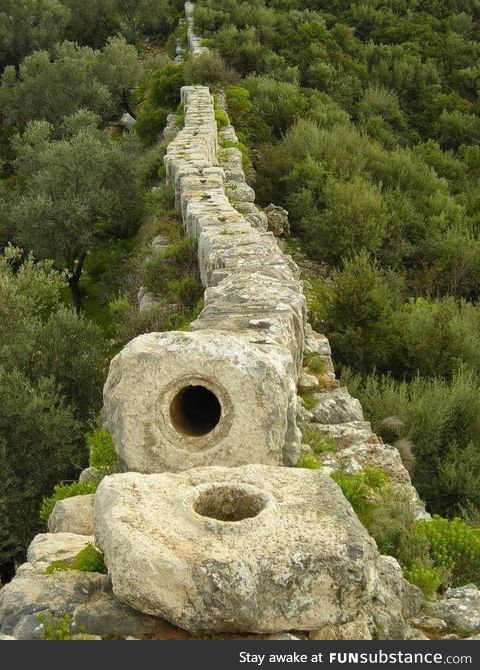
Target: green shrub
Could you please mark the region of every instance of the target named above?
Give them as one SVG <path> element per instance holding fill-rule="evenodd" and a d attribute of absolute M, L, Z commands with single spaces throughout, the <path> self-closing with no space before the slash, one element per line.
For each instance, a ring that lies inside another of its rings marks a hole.
<path fill-rule="evenodd" d="M 376 494 L 390 481 L 388 476 L 382 469 L 370 467 L 366 467 L 362 470 L 354 474 L 351 474 L 340 471 L 333 472 L 331 475 L 334 480 L 341 488 L 345 496 L 352 506 L 360 520 L 368 527 L 368 523 L 379 497 Z"/>
<path fill-rule="evenodd" d="M 321 434 L 320 432 L 306 425 L 301 425 L 302 438 L 302 442 L 309 445 L 314 453 L 318 455 L 319 454 L 327 452 L 334 452 L 338 450 L 338 444 L 334 437 Z"/>
<path fill-rule="evenodd" d="M 238 78 L 234 71 L 227 67 L 221 56 L 211 51 L 208 51 L 201 54 L 196 58 L 188 60 L 185 66 L 185 80 L 191 84 L 200 84 L 208 86 L 222 86 L 226 84 L 234 82 Z"/>
<path fill-rule="evenodd" d="M 318 460 L 313 454 L 309 454 L 304 453 L 300 457 L 295 467 L 317 470 L 315 469 L 321 469 L 322 467 L 321 463 Z"/>
<path fill-rule="evenodd" d="M 108 573 L 104 562 L 102 553 L 95 548 L 93 544 L 89 544 L 77 554 L 73 560 L 70 566 L 72 570 L 77 570 L 87 572 L 95 572 L 103 574 Z"/>
<path fill-rule="evenodd" d="M 419 563 L 415 563 L 409 568 L 403 570 L 405 578 L 410 582 L 420 588 L 423 592 L 426 598 L 430 598 L 438 591 L 444 580 L 442 573 L 436 568 Z"/>
<path fill-rule="evenodd" d="M 223 110 L 216 108 L 215 111 L 215 119 L 217 123 L 218 128 L 220 129 L 229 125 L 229 120 L 228 116 Z"/>
<path fill-rule="evenodd" d="M 194 308 L 203 295 L 204 289 L 199 279 L 195 277 L 188 276 L 177 280 L 169 281 L 166 286 L 168 293 L 180 307 L 186 310 L 190 310 Z"/>
<path fill-rule="evenodd" d="M 165 291 L 169 282 L 175 281 L 188 276 L 198 277 L 197 244 L 195 238 L 181 238 L 164 251 L 158 252 L 152 255 L 145 265 L 145 286 L 156 295 L 162 295 Z"/>
<path fill-rule="evenodd" d="M 102 574 L 107 574 L 107 570 L 103 558 L 103 554 L 92 544 L 88 544 L 75 556 L 71 562 L 63 561 L 53 561 L 45 570 L 45 574 L 53 574 L 60 571 L 64 571 L 75 570 L 85 572 L 94 572 Z"/>
<path fill-rule="evenodd" d="M 112 437 L 108 430 L 99 428 L 87 435 L 87 443 L 90 449 L 90 466 L 97 468 L 105 468 L 114 470 L 118 469 L 118 459 Z"/>
<path fill-rule="evenodd" d="M 147 188 L 155 185 L 159 180 L 163 182 L 165 178 L 163 158 L 165 151 L 163 145 L 154 145 L 149 149 L 144 151 L 137 161 L 136 168 L 136 172 L 138 181 L 143 188 Z"/>
<path fill-rule="evenodd" d="M 304 361 L 304 365 L 310 373 L 317 374 L 322 374 L 325 370 L 325 365 L 323 357 L 320 355 L 312 353 L 305 356 Z"/>
<path fill-rule="evenodd" d="M 415 526 L 415 534 L 427 540 L 429 547 L 429 554 L 434 567 L 449 574 L 449 585 L 458 586 L 471 582 L 480 586 L 480 529 L 472 528 L 459 518 L 455 518 L 450 521 L 435 515 L 431 520 L 419 520 Z"/>
<path fill-rule="evenodd" d="M 387 440 L 401 438 L 411 442 L 415 463 L 413 473 L 413 482 L 422 498 L 427 501 L 430 511 L 444 515 L 458 514 L 459 506 L 470 504 L 480 507 L 480 452 L 478 446 L 480 430 L 480 386 L 477 376 L 462 367 L 451 380 L 415 378 L 407 382 L 397 382 L 387 376 L 371 375 L 360 381 L 358 377 L 348 376 L 348 389 L 359 398 L 367 418 L 371 421 L 373 429 Z M 396 435 L 389 428 L 394 422 Z"/>
<path fill-rule="evenodd" d="M 171 109 L 175 109 L 180 101 L 180 89 L 185 83 L 183 71 L 183 65 L 169 64 L 154 75 L 148 103 L 154 108 L 158 106 Z"/>
<path fill-rule="evenodd" d="M 44 498 L 40 510 L 40 517 L 42 520 L 47 521 L 56 503 L 61 500 L 78 495 L 86 495 L 94 493 L 96 491 L 99 482 L 95 481 L 86 481 L 82 482 L 76 482 L 69 484 L 58 484 L 54 487 L 54 491 L 52 496 Z"/>
<path fill-rule="evenodd" d="M 318 392 L 314 390 L 310 390 L 306 391 L 300 391 L 299 396 L 303 400 L 303 404 L 306 409 L 310 410 L 314 408 L 318 402 Z"/>
<path fill-rule="evenodd" d="M 161 107 L 152 107 L 146 103 L 138 117 L 135 129 L 145 146 L 151 146 L 158 142 L 162 139 L 162 133 L 167 123 L 167 117 L 169 113 L 168 109 Z"/>
<path fill-rule="evenodd" d="M 250 92 L 245 88 L 241 86 L 226 86 L 225 91 L 228 112 L 236 126 L 244 124 L 251 112 L 253 106 L 251 101 Z"/>
<path fill-rule="evenodd" d="M 72 623 L 72 614 L 66 614 L 60 618 L 55 617 L 51 612 L 45 613 L 42 612 L 37 615 L 38 622 L 43 625 L 44 637 L 45 640 L 73 640 Z"/>

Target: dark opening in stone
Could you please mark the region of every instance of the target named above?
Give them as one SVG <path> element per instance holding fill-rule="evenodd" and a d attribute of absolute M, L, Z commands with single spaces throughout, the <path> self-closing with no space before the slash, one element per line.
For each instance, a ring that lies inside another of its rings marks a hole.
<path fill-rule="evenodd" d="M 266 505 L 267 500 L 260 494 L 256 494 L 239 487 L 225 485 L 211 488 L 201 493 L 195 502 L 194 507 L 195 512 L 202 516 L 226 522 L 237 522 L 249 518 L 255 517 L 263 510 Z"/>
<path fill-rule="evenodd" d="M 174 426 L 178 431 L 186 435 L 199 437 L 207 434 L 213 430 L 219 422 L 221 417 L 221 406 L 217 397 L 212 391 L 201 385 L 190 385 L 180 390 L 173 399 L 170 409 L 171 419 Z"/>

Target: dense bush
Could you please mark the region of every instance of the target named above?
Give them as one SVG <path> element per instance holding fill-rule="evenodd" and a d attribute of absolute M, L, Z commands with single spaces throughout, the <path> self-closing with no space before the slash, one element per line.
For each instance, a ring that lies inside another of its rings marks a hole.
<path fill-rule="evenodd" d="M 211 86 L 223 86 L 236 81 L 237 75 L 230 69 L 226 65 L 221 57 L 210 51 L 206 51 L 194 59 L 188 60 L 185 65 L 185 80 L 191 84 L 199 84 Z"/>
<path fill-rule="evenodd" d="M 177 241 L 163 250 L 155 252 L 145 265 L 145 283 L 147 288 L 152 292 L 160 295 L 166 291 L 175 296 L 175 288 L 179 288 L 173 283 L 188 278 L 193 278 L 198 277 L 197 244 L 195 238 L 182 238 Z"/>
<path fill-rule="evenodd" d="M 87 461 L 87 451 L 83 436 L 89 420 L 100 410 L 106 348 L 102 335 L 94 324 L 78 317 L 64 306 L 63 299 L 66 284 L 63 276 L 52 270 L 51 263 L 35 263 L 32 258 L 23 259 L 20 252 L 9 247 L 0 258 L 0 465 L 2 520 L 0 538 L 0 565 L 22 555 L 33 535 L 39 529 L 38 511 L 42 497 L 48 494 L 59 480 L 73 478 Z"/>
<path fill-rule="evenodd" d="M 118 460 L 112 437 L 107 429 L 99 428 L 87 435 L 87 443 L 90 449 L 89 462 L 90 466 L 95 468 L 102 469 L 114 470 L 118 469 Z"/>
<path fill-rule="evenodd" d="M 409 382 L 397 382 L 391 378 L 372 375 L 365 378 L 346 376 L 345 380 L 352 392 L 360 398 L 366 415 L 371 419 L 373 427 L 388 440 L 404 438 L 411 443 L 415 461 L 413 480 L 421 496 L 428 501 L 432 510 L 442 514 L 458 514 L 461 507 L 471 503 L 480 506 L 480 453 L 477 446 L 480 438 L 480 386 L 477 376 L 461 368 L 450 381 L 417 377 Z M 394 435 L 391 429 L 393 423 Z"/>
<path fill-rule="evenodd" d="M 421 588 L 426 596 L 430 597 L 443 588 L 471 583 L 480 584 L 480 528 L 473 528 L 459 518 L 455 518 L 451 521 L 435 516 L 430 520 L 415 520 L 410 496 L 401 486 L 391 483 L 383 471 L 375 468 L 367 468 L 355 474 L 349 474 L 339 471 L 333 473 L 332 477 L 338 483 L 357 514 L 375 540 L 381 553 L 393 556 L 399 560 L 407 579 Z"/>

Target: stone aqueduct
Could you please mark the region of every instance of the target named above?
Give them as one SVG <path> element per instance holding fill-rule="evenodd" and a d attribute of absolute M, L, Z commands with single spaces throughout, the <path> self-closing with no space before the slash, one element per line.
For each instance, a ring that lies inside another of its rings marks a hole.
<path fill-rule="evenodd" d="M 364 420 L 360 405 L 335 381 L 328 340 L 311 329 L 298 268 L 267 229 L 265 215 L 255 206 L 253 190 L 247 185 L 238 148 L 219 148 L 219 137 L 236 140 L 232 126 L 217 130 L 213 95 L 203 86 L 181 88 L 186 122 L 176 135 L 169 126 L 171 140 L 165 157 L 166 172 L 182 215 L 186 235 L 197 238 L 199 269 L 205 289 L 205 307 L 188 332 L 150 333 L 133 339 L 112 361 L 104 395 L 105 416 L 126 473 L 105 477 L 95 495 L 58 503 L 49 522 L 49 532 L 36 537 L 15 580 L 0 592 L 0 632 L 18 637 L 32 637 L 34 611 L 69 611 L 79 626 L 87 608 L 108 595 L 110 607 L 130 607 L 141 632 L 150 632 L 164 620 L 192 632 L 276 634 L 285 631 L 309 631 L 314 638 L 342 637 L 368 639 L 381 627 L 386 637 L 407 637 L 409 617 L 419 609 L 422 599 L 419 590 L 405 582 L 396 560 L 382 556 L 328 472 L 341 468 L 354 472 L 368 465 L 382 467 L 399 487 L 407 491 L 419 515 L 426 515 L 396 449 L 382 443 Z M 109 574 L 88 585 L 90 595 L 83 599 L 71 589 L 58 606 L 58 581 L 54 597 L 45 580 L 68 578 L 42 575 L 45 565 L 94 541 L 103 552 Z M 293 468 L 303 449 L 297 418 L 312 430 L 337 438 L 339 451 L 323 454 L 323 471 Z M 20 594 L 41 582 L 44 595 L 36 610 L 18 613 Z M 193 30 L 192 3 L 186 2 L 189 46 L 194 57 L 206 49 Z M 305 355 L 315 354 L 324 362 L 323 380 L 306 373 L 303 364 Z M 297 394 L 299 388 L 316 393 L 316 407 L 307 411 Z"/>

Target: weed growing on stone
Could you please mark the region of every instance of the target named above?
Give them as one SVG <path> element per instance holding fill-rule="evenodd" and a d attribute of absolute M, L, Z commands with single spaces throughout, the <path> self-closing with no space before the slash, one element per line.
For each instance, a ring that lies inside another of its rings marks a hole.
<path fill-rule="evenodd" d="M 309 445 L 314 453 L 318 455 L 319 454 L 329 452 L 336 452 L 338 449 L 338 444 L 335 438 L 328 435 L 324 435 L 313 428 L 305 424 L 300 427 L 302 434 L 302 442 Z"/>
<path fill-rule="evenodd" d="M 107 569 L 104 562 L 102 553 L 92 544 L 89 544 L 75 556 L 71 562 L 61 561 L 56 561 L 50 564 L 45 570 L 45 574 L 52 574 L 61 571 L 75 570 L 85 572 L 93 572 L 103 574 L 107 574 Z"/>
<path fill-rule="evenodd" d="M 315 455 L 311 454 L 302 454 L 297 462 L 296 467 L 317 470 L 322 469 L 322 464 L 318 460 Z"/>

